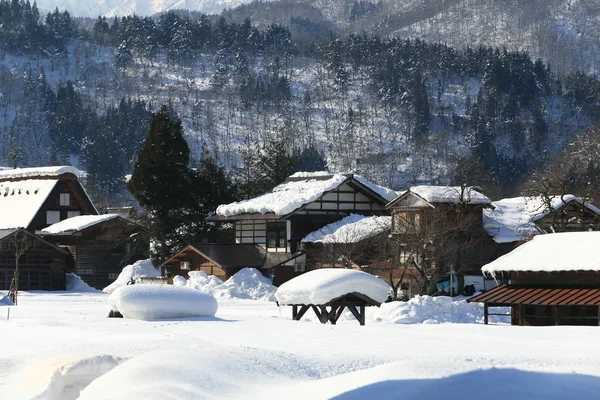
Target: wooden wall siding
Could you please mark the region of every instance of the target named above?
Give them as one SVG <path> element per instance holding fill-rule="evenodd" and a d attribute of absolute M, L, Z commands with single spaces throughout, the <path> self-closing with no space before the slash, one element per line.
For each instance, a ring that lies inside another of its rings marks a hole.
<path fill-rule="evenodd" d="M 60 217 L 61 221 L 67 218 L 68 211 L 78 211 L 83 215 L 96 215 L 97 213 L 87 195 L 78 181 L 74 179 L 72 180 L 63 180 L 59 181 L 27 228 L 28 230 L 33 231 L 40 230 L 48 226 L 46 218 L 47 211 L 60 211 Z M 60 193 L 70 193 L 70 206 L 60 206 Z"/>
<path fill-rule="evenodd" d="M 384 205 L 361 193 L 347 184 L 344 184 L 339 187 L 323 195 L 313 202 L 306 205 L 295 214 L 326 214 L 330 213 L 347 215 L 352 212 L 369 212 L 378 213 L 384 211 Z"/>
<path fill-rule="evenodd" d="M 65 290 L 66 286 L 65 270 L 66 262 L 66 255 L 39 241 L 33 241 L 30 247 L 20 263 L 19 268 L 19 290 Z M 8 242 L 5 240 L 0 243 L 0 290 L 8 290 L 15 271 L 15 256 L 14 251 L 8 248 Z"/>
<path fill-rule="evenodd" d="M 105 240 L 82 239 L 77 242 L 76 265 L 76 273 L 89 285 L 100 290 L 112 283 L 114 279 L 109 278 L 109 274 L 119 274 L 125 266 L 142 259 L 147 258 L 147 254 L 140 249 L 132 249 L 130 253 L 125 252 L 125 246 L 121 244 L 115 247 L 115 241 Z M 81 273 L 91 269 L 93 274 Z"/>

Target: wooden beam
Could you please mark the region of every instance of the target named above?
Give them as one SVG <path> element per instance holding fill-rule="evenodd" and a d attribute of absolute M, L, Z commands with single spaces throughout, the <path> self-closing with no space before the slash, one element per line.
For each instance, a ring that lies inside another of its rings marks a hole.
<path fill-rule="evenodd" d="M 487 325 L 488 325 L 488 303 L 484 303 L 484 324 Z"/>

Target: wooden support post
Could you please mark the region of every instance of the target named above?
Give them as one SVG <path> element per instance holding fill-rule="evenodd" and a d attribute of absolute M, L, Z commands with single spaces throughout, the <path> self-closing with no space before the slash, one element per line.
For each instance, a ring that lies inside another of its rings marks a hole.
<path fill-rule="evenodd" d="M 518 306 L 518 316 L 519 326 L 523 326 L 524 324 L 523 307 L 523 306 L 524 305 L 520 304 Z"/>
<path fill-rule="evenodd" d="M 552 310 L 551 314 L 553 318 L 554 325 L 557 326 L 559 325 L 559 318 L 558 307 L 554 305 L 553 307 L 552 305 Z"/>
<path fill-rule="evenodd" d="M 484 324 L 487 325 L 488 325 L 488 303 L 484 303 Z"/>
<path fill-rule="evenodd" d="M 292 308 L 292 314 L 293 320 L 299 320 L 297 319 L 298 311 L 298 307 L 297 305 L 293 305 Z"/>
<path fill-rule="evenodd" d="M 360 315 L 361 317 L 359 321 L 361 326 L 363 326 L 365 325 L 366 309 L 365 305 L 360 304 Z"/>
<path fill-rule="evenodd" d="M 600 326 L 600 305 L 598 308 L 598 326 Z"/>
<path fill-rule="evenodd" d="M 302 305 L 299 311 L 296 311 L 295 315 L 292 316 L 294 320 L 299 321 L 309 308 L 309 306 L 307 305 Z M 298 306 L 296 305 L 292 306 L 295 308 Z M 294 313 L 294 311 L 293 309 L 293 315 Z"/>
<path fill-rule="evenodd" d="M 359 306 L 360 310 L 357 310 L 356 306 L 354 305 L 347 305 L 348 308 L 361 325 L 365 325 L 364 316 L 364 305 Z"/>

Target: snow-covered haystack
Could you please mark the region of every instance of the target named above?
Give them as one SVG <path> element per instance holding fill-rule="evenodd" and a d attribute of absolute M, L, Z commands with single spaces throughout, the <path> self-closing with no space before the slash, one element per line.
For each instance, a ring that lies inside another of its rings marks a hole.
<path fill-rule="evenodd" d="M 174 278 L 174 285 L 184 285 L 201 291 L 219 298 L 230 298 L 260 300 L 275 301 L 274 294 L 277 289 L 268 278 L 264 277 L 256 268 L 244 268 L 224 282 L 216 276 L 208 275 L 203 271 L 189 271 L 189 278 L 186 283 L 184 278 L 178 276 Z"/>
<path fill-rule="evenodd" d="M 160 276 L 160 271 L 155 268 L 150 260 L 141 260 L 134 263 L 123 268 L 117 279 L 111 284 L 103 289 L 103 292 L 110 294 L 118 288 L 126 285 L 130 282 L 142 277 L 151 277 L 151 278 Z"/>
<path fill-rule="evenodd" d="M 86 283 L 77 275 L 73 273 L 66 273 L 66 290 L 72 292 L 84 292 L 88 293 L 97 292 L 101 292 L 96 289 L 91 287 Z"/>
<path fill-rule="evenodd" d="M 454 299 L 444 296 L 435 297 L 429 296 L 417 296 L 407 302 L 394 302 L 382 304 L 380 308 L 375 313 L 376 320 L 381 322 L 405 324 L 438 323 L 483 323 L 483 305 L 476 303 L 467 303 L 464 298 Z M 499 322 L 510 322 L 505 317 L 493 318 Z"/>
<path fill-rule="evenodd" d="M 214 297 L 191 288 L 168 285 L 137 284 L 119 287 L 109 296 L 109 303 L 113 311 L 118 311 L 126 318 L 145 320 L 153 320 L 177 318 L 202 317 L 213 317 L 218 309 L 218 304 Z"/>
<path fill-rule="evenodd" d="M 346 269 L 328 268 L 307 272 L 281 285 L 275 295 L 280 304 L 325 304 L 332 300 L 350 293 L 359 293 L 368 297 L 377 302 L 382 302 L 387 299 L 390 289 L 389 285 L 384 281 L 370 274 L 361 271 Z"/>

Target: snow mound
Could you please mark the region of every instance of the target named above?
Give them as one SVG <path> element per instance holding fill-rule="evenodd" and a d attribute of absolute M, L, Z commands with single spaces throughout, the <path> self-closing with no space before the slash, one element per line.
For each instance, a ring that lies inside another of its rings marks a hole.
<path fill-rule="evenodd" d="M 381 279 L 367 273 L 360 271 L 347 269 L 329 268 L 325 268 L 312 271 L 305 273 L 281 285 L 275 295 L 280 304 L 323 304 L 349 293 L 360 293 L 378 302 L 382 302 L 387 299 L 390 289 L 389 285 Z"/>
<path fill-rule="evenodd" d="M 225 282 L 214 276 L 208 275 L 203 271 L 191 271 L 188 273 L 189 277 L 185 285 L 218 298 L 231 298 L 260 300 L 275 301 L 274 294 L 277 289 L 268 278 L 264 277 L 256 268 L 244 268 L 235 274 Z M 175 277 L 174 280 L 177 279 L 177 284 L 181 284 L 183 277 Z"/>
<path fill-rule="evenodd" d="M 173 278 L 173 286 L 186 286 L 187 282 L 187 280 L 183 277 L 178 275 Z"/>
<path fill-rule="evenodd" d="M 122 359 L 106 355 L 103 355 L 81 360 L 74 363 L 63 366 L 54 373 L 46 390 L 38 398 L 49 400 L 74 400 L 78 398 L 82 389 L 89 385 L 92 381 L 110 371 L 120 363 Z"/>
<path fill-rule="evenodd" d="M 101 292 L 96 289 L 91 287 L 86 283 L 77 275 L 73 273 L 66 273 L 66 290 L 72 292 Z"/>
<path fill-rule="evenodd" d="M 265 388 L 274 385 L 289 385 L 292 380 L 314 378 L 315 372 L 311 367 L 287 354 L 255 349 L 233 348 L 220 348 L 213 345 L 209 348 L 152 351 L 134 357 L 125 361 L 106 374 L 98 378 L 82 391 L 79 400 L 126 400 L 135 399 L 154 400 L 175 399 L 179 400 L 216 399 L 258 399 L 272 398 L 263 394 Z"/>
<path fill-rule="evenodd" d="M 375 311 L 375 318 L 377 322 L 404 324 L 428 324 L 451 323 L 483 323 L 483 305 L 476 303 L 467 303 L 464 298 L 454 299 L 444 296 L 435 297 L 429 296 L 417 296 L 407 302 L 392 302 L 382 304 L 380 308 Z M 498 317 L 490 320 L 493 322 L 510 322 L 506 317 Z M 511 315 L 508 308 L 507 314 Z"/>
<path fill-rule="evenodd" d="M 141 277 L 150 277 L 152 278 L 160 276 L 160 271 L 155 268 L 150 260 L 141 260 L 134 263 L 123 268 L 117 279 L 111 284 L 103 289 L 103 292 L 110 294 L 120 287 L 124 286 L 133 281 Z"/>
<path fill-rule="evenodd" d="M 126 318 L 145 320 L 153 320 L 196 317 L 214 317 L 218 307 L 217 300 L 212 296 L 190 288 L 168 285 L 137 284 L 120 287 L 109 296 L 109 303 L 113 311 L 118 311 Z"/>
<path fill-rule="evenodd" d="M 14 306 L 14 303 L 5 295 L 0 294 L 0 306 Z"/>

